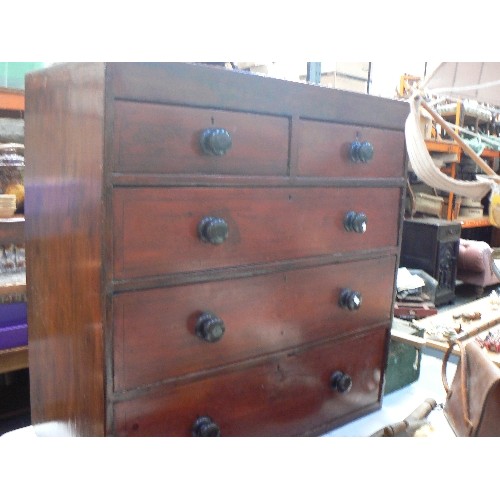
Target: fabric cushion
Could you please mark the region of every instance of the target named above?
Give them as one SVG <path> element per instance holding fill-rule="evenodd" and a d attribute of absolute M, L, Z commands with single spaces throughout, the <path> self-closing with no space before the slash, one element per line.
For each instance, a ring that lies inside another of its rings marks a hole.
<path fill-rule="evenodd" d="M 457 265 L 459 269 L 467 271 L 483 273 L 489 270 L 491 248 L 487 243 L 483 241 L 465 240 L 461 239 L 460 241 L 458 259 Z"/>

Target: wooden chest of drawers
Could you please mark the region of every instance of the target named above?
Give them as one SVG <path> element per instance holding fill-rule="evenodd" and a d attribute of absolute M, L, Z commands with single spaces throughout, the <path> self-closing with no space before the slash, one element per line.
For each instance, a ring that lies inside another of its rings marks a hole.
<path fill-rule="evenodd" d="M 408 111 L 405 103 L 201 65 L 174 63 L 63 64 L 28 75 L 26 83 L 26 211 L 29 348 L 33 426 L 39 435 L 182 436 L 199 435 L 246 436 L 317 435 L 380 407 L 382 395 L 401 235 L 405 169 L 404 124 Z"/>

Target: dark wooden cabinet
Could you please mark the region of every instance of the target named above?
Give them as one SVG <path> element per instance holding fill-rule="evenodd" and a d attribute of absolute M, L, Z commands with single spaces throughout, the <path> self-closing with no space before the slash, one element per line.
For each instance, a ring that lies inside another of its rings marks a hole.
<path fill-rule="evenodd" d="M 455 297 L 455 291 L 458 255 L 461 226 L 459 222 L 448 221 L 432 218 L 424 218 L 422 219 L 409 219 L 404 221 L 403 235 L 401 253 L 401 265 L 410 268 L 421 269 L 438 281 L 435 294 L 435 305 L 440 305 L 452 302 Z"/>
<path fill-rule="evenodd" d="M 382 395 L 400 245 L 405 173 L 404 122 L 408 112 L 406 103 L 195 64 L 169 63 L 62 64 L 29 75 L 26 82 L 26 207 L 32 421 L 39 435 L 182 436 L 246 436 L 317 435 L 380 407 Z"/>

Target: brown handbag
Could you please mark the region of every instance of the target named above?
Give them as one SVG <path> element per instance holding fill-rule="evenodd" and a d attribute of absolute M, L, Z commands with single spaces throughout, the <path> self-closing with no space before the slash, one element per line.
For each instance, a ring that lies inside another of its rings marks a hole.
<path fill-rule="evenodd" d="M 443 358 L 442 373 L 442 380 L 447 395 L 444 407 L 444 413 L 450 425 L 457 436 L 500 437 L 500 368 L 496 366 L 476 341 L 471 341 L 465 344 L 459 341 L 455 341 L 460 350 L 460 356 L 455 375 L 450 388 L 447 382 L 446 371 L 447 363 L 453 349 L 454 343 L 450 345 Z"/>

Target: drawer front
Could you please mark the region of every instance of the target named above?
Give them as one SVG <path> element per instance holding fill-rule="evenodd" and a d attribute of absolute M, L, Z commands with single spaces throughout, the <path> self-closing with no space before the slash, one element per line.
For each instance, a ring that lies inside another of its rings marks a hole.
<path fill-rule="evenodd" d="M 327 123 L 302 120 L 300 124 L 300 139 L 298 169 L 298 175 L 303 176 L 366 178 L 380 178 L 403 177 L 405 161 L 404 132 L 331 123 Z M 370 150 L 372 154 L 371 159 L 367 160 L 370 156 Z"/>
<path fill-rule="evenodd" d="M 212 188 L 116 188 L 113 193 L 114 227 L 114 273 L 115 279 L 194 271 L 269 262 L 342 252 L 358 251 L 397 245 L 399 210 L 401 192 L 399 188 L 236 188 L 232 189 Z M 206 228 L 206 220 L 218 221 L 214 230 L 217 235 L 222 226 L 227 229 L 227 238 L 218 244 L 211 243 L 199 235 L 200 227 Z M 347 212 L 364 213 L 367 218 L 366 232 L 347 231 L 343 225 Z"/>
<path fill-rule="evenodd" d="M 206 283 L 120 294 L 113 299 L 114 329 L 114 378 L 115 390 L 122 390 L 216 368 L 271 352 L 282 350 L 307 342 L 338 335 L 390 321 L 396 258 L 392 257 L 354 262 L 235 280 Z M 348 294 L 345 290 L 352 290 L 351 298 L 362 297 L 359 309 L 349 309 L 348 304 L 339 302 Z"/>
<path fill-rule="evenodd" d="M 283 353 L 265 362 L 245 369 L 241 367 L 231 372 L 188 384 L 175 386 L 160 394 L 150 394 L 134 400 L 119 402 L 114 405 L 115 434 L 119 436 L 188 436 L 192 434 L 192 427 L 199 417 L 208 417 L 219 427 L 221 436 L 264 436 L 299 435 L 311 433 L 318 427 L 331 428 L 372 409 L 380 401 L 379 396 L 387 337 L 385 329 L 378 329 L 365 335 L 323 345 L 307 351 Z M 338 392 L 349 387 L 347 375 L 353 381 L 350 390 Z"/>
<path fill-rule="evenodd" d="M 115 120 L 114 171 L 128 173 L 208 174 L 271 175 L 286 176 L 288 165 L 289 137 L 289 118 L 206 109 L 143 103 L 123 102 L 118 101 L 115 106 Z M 229 150 L 227 141 L 232 142 Z"/>

